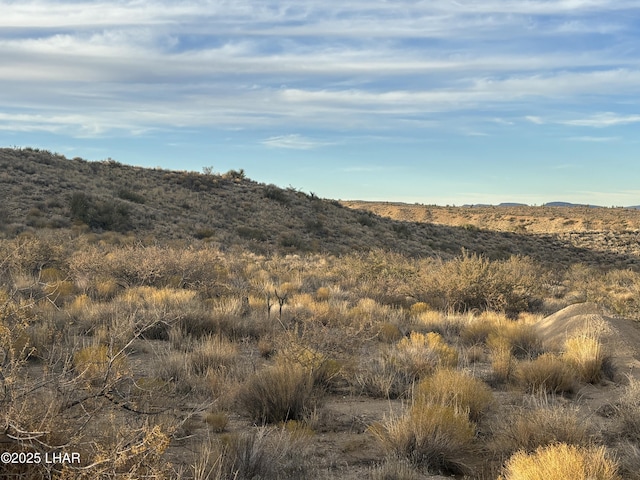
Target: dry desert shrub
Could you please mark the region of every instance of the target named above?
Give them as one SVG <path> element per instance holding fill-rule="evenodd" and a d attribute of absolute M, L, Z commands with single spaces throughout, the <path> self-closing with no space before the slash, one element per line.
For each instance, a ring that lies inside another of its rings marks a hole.
<path fill-rule="evenodd" d="M 291 435 L 286 429 L 262 427 L 251 433 L 233 434 L 227 434 L 216 440 L 208 440 L 202 445 L 192 466 L 192 473 L 194 480 L 293 480 L 301 478 L 308 478 L 307 443 L 303 437 Z"/>
<path fill-rule="evenodd" d="M 618 401 L 615 407 L 615 412 L 616 416 L 619 420 L 619 432 L 625 438 L 634 442 L 640 442 L 640 381 L 629 376 L 629 382 L 623 394 Z"/>
<path fill-rule="evenodd" d="M 589 383 L 595 383 L 601 380 L 603 376 L 603 368 L 608 361 L 608 357 L 600 340 L 597 334 L 592 332 L 588 332 L 566 339 L 565 346 L 563 357 L 573 368 L 577 374 L 579 380 Z"/>
<path fill-rule="evenodd" d="M 409 336 L 402 339 L 396 344 L 396 354 L 399 356 L 406 356 L 411 359 L 418 366 L 424 365 L 425 367 L 430 366 L 432 369 L 438 366 L 456 368 L 458 361 L 458 352 L 455 348 L 448 345 L 444 340 L 442 336 L 435 332 L 431 332 L 424 334 L 417 332 L 411 332 Z"/>
<path fill-rule="evenodd" d="M 640 480 L 640 447 L 637 443 L 627 440 L 614 446 L 619 459 L 620 471 L 621 476 L 626 480 Z"/>
<path fill-rule="evenodd" d="M 424 284 L 429 286 L 422 294 L 428 303 L 447 311 L 466 312 L 474 310 L 491 310 L 504 312 L 511 317 L 515 317 L 520 312 L 529 310 L 537 300 L 541 274 L 537 265 L 528 257 L 512 256 L 508 260 L 492 261 L 483 256 L 463 251 L 462 255 L 449 261 L 430 264 L 428 270 L 423 268 Z"/>
<path fill-rule="evenodd" d="M 461 412 L 454 407 L 439 405 L 418 403 L 411 407 L 409 411 L 401 417 L 389 419 L 383 422 L 372 425 L 369 430 L 380 442 L 388 454 L 395 457 L 408 460 L 411 464 L 426 468 L 431 472 L 437 473 L 454 474 L 466 473 L 470 472 L 469 461 L 474 449 L 475 426 L 469 420 L 465 412 Z"/>
<path fill-rule="evenodd" d="M 406 460 L 390 458 L 383 464 L 370 470 L 369 480 L 420 480 L 424 478 L 411 463 Z"/>
<path fill-rule="evenodd" d="M 618 466 L 616 462 L 610 459 L 604 447 L 583 447 L 559 443 L 539 448 L 531 454 L 522 451 L 513 455 L 506 463 L 501 480 L 623 480 L 618 474 Z"/>
<path fill-rule="evenodd" d="M 494 402 L 492 391 L 483 381 L 461 371 L 446 369 L 437 369 L 434 374 L 420 381 L 414 391 L 413 398 L 414 404 L 431 404 L 452 407 L 459 411 L 466 411 L 472 421 L 477 422 Z"/>
<path fill-rule="evenodd" d="M 264 368 L 246 380 L 237 396 L 239 407 L 253 420 L 261 424 L 284 422 L 288 420 L 301 420 L 314 409 L 317 400 L 313 392 L 313 377 L 309 371 L 298 365 L 290 365 L 276 364 L 276 365 Z"/>
<path fill-rule="evenodd" d="M 546 392 L 549 393 L 570 393 L 575 390 L 576 382 L 575 373 L 562 357 L 547 353 L 540 356 L 534 360 L 521 362 L 517 367 L 515 373 L 515 381 L 526 391 L 532 393 Z"/>
<path fill-rule="evenodd" d="M 492 430 L 493 439 L 490 446 L 492 450 L 504 456 L 508 456 L 520 450 L 530 453 L 538 448 L 559 443 L 581 446 L 588 446 L 592 443 L 596 435 L 589 423 L 579 416 L 577 409 L 548 404 L 535 408 L 525 407 L 519 408 L 497 418 Z"/>
<path fill-rule="evenodd" d="M 414 383 L 418 380 L 433 372 L 437 367 L 447 367 L 456 368 L 458 361 L 458 353 L 456 349 L 448 345 L 439 334 L 432 332 L 425 334 L 417 332 L 411 332 L 410 336 L 403 338 L 396 344 L 364 363 L 355 376 L 356 382 L 365 393 L 373 397 L 386 398 L 397 398 L 406 395 Z"/>
<path fill-rule="evenodd" d="M 205 375 L 209 369 L 218 369 L 231 367 L 235 362 L 238 357 L 238 346 L 221 335 L 204 337 L 197 342 L 190 354 L 191 369 L 197 375 Z"/>

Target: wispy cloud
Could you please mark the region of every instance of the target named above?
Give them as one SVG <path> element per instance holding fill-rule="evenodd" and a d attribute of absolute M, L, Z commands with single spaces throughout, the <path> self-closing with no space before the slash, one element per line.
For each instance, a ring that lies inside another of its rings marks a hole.
<path fill-rule="evenodd" d="M 563 103 L 579 103 L 581 98 L 607 98 L 640 94 L 640 69 L 631 49 L 619 47 L 635 44 L 635 26 L 628 12 L 640 7 L 639 0 L 522 0 L 411 1 L 353 0 L 336 4 L 313 0 L 170 1 L 166 0 L 78 1 L 29 0 L 18 2 L 0 0 L 0 110 L 17 119 L 15 129 L 51 130 L 99 135 L 117 131 L 141 132 L 152 129 L 192 127 L 239 128 L 270 125 L 277 131 L 291 131 L 301 126 L 340 130 L 402 129 L 409 124 L 442 128 L 449 113 L 469 117 L 467 131 L 480 131 L 481 125 L 470 125 L 479 111 L 483 118 L 501 119 L 505 110 L 511 110 L 510 118 L 523 118 L 538 124 L 545 118 L 562 118 Z M 564 122 L 571 126 L 612 126 L 638 122 L 637 116 L 614 113 L 597 115 L 585 111 L 585 118 Z M 275 134 L 261 142 L 270 147 L 309 149 L 324 145 L 308 138 Z M 520 112 L 545 110 L 555 114 L 525 115 Z M 11 129 L 12 121 L 0 119 L 0 128 Z M 494 120 L 495 125 L 512 126 L 512 121 Z M 575 46 L 582 38 L 585 47 L 576 53 Z M 458 131 L 458 121 L 452 121 L 450 131 Z M 562 41 L 570 34 L 573 42 Z"/>
<path fill-rule="evenodd" d="M 543 119 L 537 116 L 528 115 L 524 118 L 528 121 L 535 124 L 540 125 L 545 123 Z"/>
<path fill-rule="evenodd" d="M 313 149 L 329 145 L 330 143 L 315 140 L 296 134 L 287 134 L 289 135 L 276 136 L 268 138 L 262 141 L 263 144 L 270 147 L 290 149 L 305 150 Z"/>
<path fill-rule="evenodd" d="M 617 141 L 621 139 L 620 137 L 609 137 L 589 136 L 580 136 L 576 137 L 569 137 L 568 139 L 573 141 L 588 142 L 594 142 L 598 143 L 603 142 L 612 142 Z"/>
<path fill-rule="evenodd" d="M 595 114 L 585 118 L 565 121 L 564 123 L 568 125 L 600 128 L 621 125 L 631 124 L 640 122 L 640 114 L 626 115 L 617 114 L 612 112 L 607 112 L 603 113 Z"/>

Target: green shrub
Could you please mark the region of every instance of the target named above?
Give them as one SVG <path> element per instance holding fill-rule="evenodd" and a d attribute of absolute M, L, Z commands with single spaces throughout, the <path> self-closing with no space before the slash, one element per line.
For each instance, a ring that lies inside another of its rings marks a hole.
<path fill-rule="evenodd" d="M 104 230 L 127 231 L 132 228 L 129 216 L 129 208 L 124 204 L 116 201 L 100 200 L 93 197 L 82 192 L 77 192 L 71 195 L 70 204 L 70 210 L 72 219 L 77 220 L 87 225 L 93 229 Z"/>
<path fill-rule="evenodd" d="M 141 194 L 122 188 L 118 190 L 117 195 L 119 198 L 140 204 L 144 204 L 146 200 Z"/>

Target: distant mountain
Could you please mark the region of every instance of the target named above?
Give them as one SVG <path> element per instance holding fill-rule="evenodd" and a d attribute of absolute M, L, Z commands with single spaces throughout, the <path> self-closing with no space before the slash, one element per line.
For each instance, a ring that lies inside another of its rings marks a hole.
<path fill-rule="evenodd" d="M 480 208 L 493 207 L 495 206 L 500 207 L 521 207 L 519 206 L 525 207 L 530 205 L 528 205 L 523 203 L 511 202 L 503 202 L 497 205 L 489 204 L 466 204 L 462 205 L 462 207 L 467 208 Z"/>
<path fill-rule="evenodd" d="M 543 206 L 550 207 L 580 207 L 599 208 L 603 208 L 601 207 L 596 205 L 582 204 L 577 204 L 569 202 L 565 202 L 558 201 L 554 202 L 549 202 L 544 204 Z"/>

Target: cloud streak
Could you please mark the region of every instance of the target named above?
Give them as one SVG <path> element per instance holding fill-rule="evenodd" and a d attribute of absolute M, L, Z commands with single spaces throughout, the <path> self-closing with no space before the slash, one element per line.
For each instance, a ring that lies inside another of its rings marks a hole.
<path fill-rule="evenodd" d="M 606 112 L 597 105 L 640 94 L 640 72 L 637 59 L 628 46 L 635 43 L 633 13 L 640 5 L 636 0 L 485 1 L 475 0 L 418 2 L 402 0 L 396 2 L 353 0 L 331 5 L 317 0 L 284 1 L 230 0 L 170 1 L 121 0 L 117 2 L 32 0 L 23 2 L 0 1 L 0 112 L 0 128 L 6 131 L 56 131 L 79 136 L 188 127 L 243 128 L 273 126 L 272 136 L 255 140 L 271 147 L 308 149 L 320 146 L 305 138 L 277 133 L 305 127 L 339 131 L 404 128 L 408 125 L 454 125 L 464 118 L 466 131 L 482 131 L 482 125 L 472 125 L 476 117 L 504 119 L 492 124 L 506 128 L 514 125 L 519 117 L 540 125 L 548 118 L 570 118 L 562 106 L 596 98 L 596 111 L 581 110 L 581 118 L 554 122 L 569 127 L 612 127 L 639 122 L 634 112 Z M 577 52 L 572 45 L 581 41 L 586 47 Z"/>
<path fill-rule="evenodd" d="M 311 139 L 298 134 L 289 134 L 287 135 L 275 136 L 263 140 L 263 144 L 270 147 L 279 148 L 301 150 L 308 150 L 330 145 L 329 143 L 322 142 Z"/>

